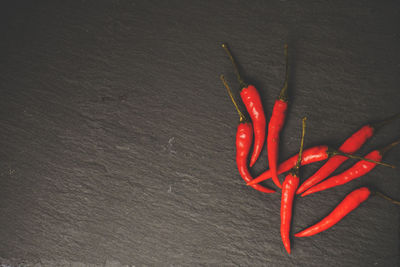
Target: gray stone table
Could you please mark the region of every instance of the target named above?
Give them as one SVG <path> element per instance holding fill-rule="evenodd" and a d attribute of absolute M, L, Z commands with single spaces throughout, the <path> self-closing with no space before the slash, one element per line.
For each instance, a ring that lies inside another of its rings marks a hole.
<path fill-rule="evenodd" d="M 305 146 L 327 144 L 336 147 L 363 125 L 399 112 L 400 6 L 397 1 L 281 1 L 2 1 L 0 13 L 0 266 L 174 266 L 399 266 L 399 208 L 377 197 L 372 198 L 330 230 L 312 237 L 292 240 L 292 255 L 287 255 L 282 245 L 279 232 L 280 193 L 265 195 L 245 186 L 236 169 L 234 140 L 238 117 L 218 76 L 223 73 L 236 93 L 239 89 L 231 65 L 220 45 L 222 41 L 229 43 L 247 79 L 258 87 L 268 118 L 282 84 L 284 75 L 283 44 L 289 43 L 291 73 L 289 82 L 290 108 L 281 139 L 281 160 L 298 152 L 302 116 L 309 116 Z M 400 169 L 378 168 L 357 181 L 309 197 L 296 199 L 292 231 L 296 232 L 324 217 L 353 189 L 366 185 L 378 189 L 393 197 L 400 197 Z M 361 155 L 399 138 L 400 120 L 383 128 L 359 151 Z M 400 166 L 400 146 L 386 154 L 386 161 Z M 265 148 L 252 173 L 258 175 L 267 168 Z M 314 164 L 300 169 L 303 179 L 311 175 L 322 164 Z M 353 160 L 345 163 L 338 171 L 342 171 L 354 164 Z"/>

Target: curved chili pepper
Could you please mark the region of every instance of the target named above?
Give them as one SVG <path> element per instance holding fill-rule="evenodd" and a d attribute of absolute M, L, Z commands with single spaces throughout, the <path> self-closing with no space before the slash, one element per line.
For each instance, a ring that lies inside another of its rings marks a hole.
<path fill-rule="evenodd" d="M 297 237 L 311 236 L 321 232 L 328 229 L 334 225 L 338 222 L 349 213 L 356 208 L 363 202 L 367 200 L 371 193 L 371 192 L 367 187 L 358 188 L 346 196 L 338 206 L 326 217 L 316 224 L 294 235 Z"/>
<path fill-rule="evenodd" d="M 320 161 L 339 155 L 347 157 L 365 160 L 373 163 L 387 166 L 392 167 L 391 165 L 385 163 L 379 162 L 369 159 L 364 158 L 356 155 L 346 154 L 339 151 L 331 148 L 327 146 L 317 146 L 304 150 L 301 163 L 302 166 L 305 165 Z M 278 175 L 291 169 L 290 168 L 294 167 L 298 159 L 298 154 L 290 158 L 279 165 L 278 170 Z M 250 186 L 261 182 L 272 177 L 272 173 L 271 170 L 267 170 L 249 183 L 246 185 Z"/>
<path fill-rule="evenodd" d="M 322 182 L 316 185 L 305 191 L 302 195 L 303 197 L 307 195 L 328 189 L 334 187 L 345 184 L 370 172 L 377 164 L 373 162 L 369 162 L 364 160 L 361 160 L 355 164 L 350 168 L 340 174 L 333 176 Z M 364 158 L 379 162 L 382 160 L 383 154 L 396 145 L 400 143 L 400 140 L 399 140 L 389 145 L 384 148 L 379 150 L 375 150 L 367 154 Z"/>
<path fill-rule="evenodd" d="M 362 203 L 368 199 L 370 195 L 374 194 L 379 196 L 393 203 L 393 204 L 400 205 L 400 202 L 393 199 L 379 192 L 372 192 L 366 187 L 362 187 L 355 190 L 348 194 L 331 213 L 319 222 L 312 226 L 300 232 L 295 234 L 296 237 L 302 237 L 311 236 L 317 234 L 330 228 L 337 223 L 344 217 L 359 206 Z"/>
<path fill-rule="evenodd" d="M 305 131 L 306 123 L 306 116 L 302 122 L 302 132 L 301 143 L 299 153 L 298 160 L 295 166 L 291 171 L 286 177 L 283 183 L 282 189 L 281 204 L 281 224 L 280 229 L 282 241 L 285 248 L 290 255 L 291 250 L 290 241 L 290 230 L 292 214 L 292 210 L 295 193 L 297 188 L 299 184 L 299 171 L 300 163 L 302 156 L 304 140 Z"/>
<path fill-rule="evenodd" d="M 399 113 L 380 122 L 372 124 L 365 125 L 351 136 L 340 146 L 339 151 L 352 154 L 358 150 L 368 139 L 372 137 L 375 131 L 384 125 L 399 117 Z M 315 173 L 305 181 L 301 184 L 296 193 L 296 194 L 300 194 L 318 183 L 323 180 L 327 177 L 334 171 L 343 163 L 349 158 L 341 155 L 337 155 L 332 157 Z"/>
<path fill-rule="evenodd" d="M 288 89 L 288 49 L 287 45 L 285 45 L 286 71 L 284 85 L 278 98 L 275 102 L 272 113 L 270 121 L 268 127 L 267 144 L 268 160 L 273 182 L 280 188 L 282 187 L 278 178 L 278 172 L 277 168 L 279 153 L 279 147 L 280 133 L 283 127 L 285 120 L 288 103 L 287 87 Z"/>
<path fill-rule="evenodd" d="M 255 86 L 251 85 L 247 85 L 242 78 L 239 71 L 236 63 L 226 43 L 221 45 L 227 53 L 234 67 L 235 72 L 241 88 L 240 93 L 241 98 L 248 112 L 253 123 L 254 129 L 254 146 L 250 161 L 250 168 L 254 165 L 260 154 L 262 150 L 265 139 L 266 121 L 264 110 L 262 103 L 261 98 Z"/>
<path fill-rule="evenodd" d="M 241 111 L 237 104 L 227 83 L 222 74 L 220 77 L 225 86 L 232 101 L 240 117 L 240 119 L 237 130 L 236 139 L 236 161 L 239 172 L 241 176 L 246 182 L 250 182 L 253 179 L 249 171 L 247 166 L 247 162 L 248 156 L 252 142 L 253 136 L 253 128 L 251 123 Z M 276 191 L 257 184 L 252 186 L 252 188 L 265 193 L 273 193 Z"/>

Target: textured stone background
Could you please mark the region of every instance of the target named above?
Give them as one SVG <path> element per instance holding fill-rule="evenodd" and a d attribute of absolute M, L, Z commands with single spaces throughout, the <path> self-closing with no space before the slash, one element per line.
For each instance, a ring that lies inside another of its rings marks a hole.
<path fill-rule="evenodd" d="M 245 186 L 235 168 L 234 138 L 238 117 L 218 77 L 223 72 L 236 91 L 237 85 L 230 63 L 220 45 L 223 40 L 230 44 L 248 79 L 260 89 L 268 117 L 282 84 L 284 71 L 283 44 L 289 42 L 291 71 L 290 86 L 291 106 L 282 137 L 281 159 L 297 153 L 302 116 L 309 116 L 306 146 L 325 143 L 336 146 L 365 123 L 377 120 L 399 111 L 400 11 L 398 1 L 305 1 L 260 1 L 75 1 L 68 3 L 45 1 L 3 1 L 0 13 L 0 91 L 0 260 L 1 266 L 172 266 L 206 265 L 213 266 L 399 266 L 399 208 L 379 198 L 372 198 L 335 227 L 312 238 L 295 239 L 290 257 L 286 254 L 280 240 L 279 225 L 280 194 L 265 195 Z M 400 170 L 378 167 L 359 181 L 296 201 L 292 231 L 298 231 L 324 217 L 349 192 L 362 185 L 373 186 L 394 197 L 400 197 Z M 381 129 L 359 152 L 364 153 L 399 138 L 400 121 Z M 266 155 L 264 150 L 261 158 L 253 170 L 254 176 L 266 169 Z M 386 161 L 399 165 L 400 147 L 387 154 Z M 301 168 L 303 177 L 311 175 L 321 164 Z M 341 170 L 355 163 L 349 160 Z"/>

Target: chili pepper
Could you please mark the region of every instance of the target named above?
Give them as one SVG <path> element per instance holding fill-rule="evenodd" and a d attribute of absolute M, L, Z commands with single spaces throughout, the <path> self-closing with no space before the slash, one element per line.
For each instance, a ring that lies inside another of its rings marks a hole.
<path fill-rule="evenodd" d="M 278 98 L 275 102 L 270 120 L 268 127 L 267 144 L 267 149 L 269 166 L 271 171 L 272 177 L 273 182 L 280 188 L 282 187 L 278 178 L 277 166 L 279 154 L 279 147 L 280 133 L 283 127 L 285 120 L 288 103 L 288 97 L 287 93 L 288 83 L 288 47 L 286 44 L 284 49 L 286 61 L 286 71 L 284 83 L 283 87 Z"/>
<path fill-rule="evenodd" d="M 316 185 L 305 191 L 302 195 L 303 197 L 307 195 L 328 189 L 334 187 L 345 184 L 370 172 L 377 164 L 373 162 L 369 162 L 364 160 L 361 160 L 345 171 L 337 175 L 333 176 L 322 182 Z M 400 139 L 379 150 L 375 150 L 369 153 L 364 158 L 369 159 L 379 162 L 381 161 L 384 154 L 389 150 L 396 145 L 400 143 Z"/>
<path fill-rule="evenodd" d="M 301 143 L 299 153 L 298 160 L 295 166 L 291 171 L 286 177 L 283 183 L 282 189 L 281 204 L 281 224 L 280 229 L 282 241 L 285 248 L 290 255 L 291 250 L 290 243 L 290 229 L 292 214 L 292 210 L 295 193 L 297 188 L 299 184 L 299 173 L 300 163 L 302 156 L 304 140 L 305 131 L 306 123 L 306 117 L 304 117 L 302 121 L 302 132 Z"/>
<path fill-rule="evenodd" d="M 251 145 L 252 141 L 253 133 L 253 128 L 251 123 L 242 112 L 237 104 L 229 87 L 222 74 L 220 77 L 226 88 L 230 97 L 238 113 L 240 118 L 237 130 L 236 139 L 236 161 L 239 172 L 242 178 L 247 182 L 249 182 L 253 179 L 248 169 L 247 164 L 247 160 Z M 276 191 L 257 184 L 252 186 L 252 188 L 265 193 L 273 193 Z"/>
<path fill-rule="evenodd" d="M 295 234 L 296 237 L 305 237 L 314 235 L 326 230 L 330 228 L 337 223 L 344 217 L 352 211 L 369 198 L 372 193 L 392 202 L 393 204 L 400 205 L 400 202 L 392 199 L 389 197 L 379 192 L 371 192 L 371 190 L 366 187 L 362 187 L 355 190 L 348 194 L 331 213 L 319 222 L 312 226 L 300 232 Z"/>
<path fill-rule="evenodd" d="M 399 117 L 399 113 L 380 122 L 372 124 L 365 125 L 351 136 L 340 146 L 339 151 L 352 154 L 358 150 L 368 139 L 372 137 L 375 131 L 384 125 Z M 300 194 L 318 183 L 323 180 L 327 177 L 334 171 L 343 163 L 349 158 L 341 155 L 337 155 L 332 157 L 315 173 L 304 182 L 301 184 L 296 193 Z"/>
<path fill-rule="evenodd" d="M 359 159 L 363 159 L 374 163 L 387 166 L 392 167 L 392 166 L 385 163 L 373 161 L 373 160 L 363 158 L 355 155 L 347 154 L 341 152 L 325 145 L 317 146 L 309 148 L 303 151 L 303 155 L 301 161 L 302 166 L 317 162 L 322 161 L 335 156 L 339 155 L 347 157 Z M 279 165 L 278 170 L 278 174 L 284 173 L 294 167 L 298 159 L 298 154 L 296 154 Z M 246 184 L 250 186 L 261 182 L 272 177 L 272 173 L 271 170 L 267 170 L 249 183 Z"/>
<path fill-rule="evenodd" d="M 327 149 L 328 151 L 328 146 L 323 145 L 321 146 L 317 146 L 306 149 L 303 152 L 301 163 L 302 166 L 310 164 L 315 162 L 322 161 L 328 158 Z M 298 153 L 283 162 L 279 164 L 277 172 L 279 174 L 281 174 L 288 171 L 295 166 L 298 159 Z M 256 184 L 268 179 L 272 177 L 270 168 L 264 172 L 254 179 L 254 180 L 247 184 L 248 185 Z"/>
<path fill-rule="evenodd" d="M 252 121 L 254 128 L 254 146 L 250 161 L 250 168 L 254 165 L 258 158 L 262 150 L 264 144 L 265 138 L 266 123 L 265 114 L 260 95 L 255 86 L 251 85 L 247 85 L 242 78 L 240 74 L 239 69 L 226 43 L 222 44 L 222 46 L 227 53 L 234 67 L 235 72 L 241 88 L 240 93 L 241 98 L 243 102 Z"/>

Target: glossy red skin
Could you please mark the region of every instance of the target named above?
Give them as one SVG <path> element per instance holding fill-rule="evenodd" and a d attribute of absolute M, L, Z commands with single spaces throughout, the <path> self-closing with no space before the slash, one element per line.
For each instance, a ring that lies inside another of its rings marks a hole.
<path fill-rule="evenodd" d="M 281 226 L 280 228 L 282 241 L 285 248 L 290 255 L 291 250 L 290 245 L 290 228 L 291 224 L 292 212 L 293 202 L 296 190 L 299 184 L 299 176 L 289 173 L 286 177 L 284 181 L 282 186 L 281 209 Z"/>
<path fill-rule="evenodd" d="M 247 182 L 254 180 L 251 175 L 247 166 L 247 160 L 251 146 L 252 142 L 253 134 L 253 128 L 251 123 L 239 123 L 237 130 L 236 141 L 236 161 L 239 172 L 242 178 Z M 275 191 L 257 184 L 250 187 L 265 193 L 274 193 Z"/>
<path fill-rule="evenodd" d="M 344 217 L 353 210 L 357 208 L 358 206 L 369 198 L 371 192 L 367 187 L 358 188 L 346 196 L 338 206 L 326 217 L 316 224 L 294 235 L 297 237 L 302 237 L 311 236 L 319 233 L 328 229 L 340 221 Z"/>
<path fill-rule="evenodd" d="M 312 187 L 303 193 L 302 196 L 305 196 L 310 194 L 328 189 L 334 187 L 345 184 L 370 172 L 377 164 L 371 162 L 360 160 L 350 168 L 340 174 L 333 176 L 322 182 Z M 380 162 L 382 160 L 382 156 L 378 150 L 374 150 L 368 154 L 363 158 L 365 158 Z"/>
<path fill-rule="evenodd" d="M 288 103 L 279 99 L 275 101 L 270 121 L 268 126 L 267 147 L 269 167 L 270 168 L 273 182 L 281 189 L 281 185 L 278 176 L 277 167 L 279 155 L 279 147 L 280 133 L 283 127 L 285 120 L 287 107 Z"/>
<path fill-rule="evenodd" d="M 348 157 L 337 155 L 331 157 L 321 168 L 304 182 L 301 184 L 296 193 L 300 194 L 318 183 L 330 175 L 334 171 L 343 163 L 348 159 Z M 351 154 L 357 151 L 367 140 L 373 136 L 374 132 L 374 128 L 369 125 L 364 126 L 347 139 L 340 147 L 339 150 L 344 153 Z"/>
<path fill-rule="evenodd" d="M 328 146 L 315 146 L 304 150 L 302 155 L 301 166 L 302 166 L 316 162 L 326 160 L 328 157 Z M 279 165 L 277 172 L 279 174 L 286 172 L 293 168 L 296 164 L 298 157 L 298 153 L 280 164 Z M 260 183 L 261 182 L 272 177 L 271 170 L 267 170 L 256 178 L 248 185 Z"/>
<path fill-rule="evenodd" d="M 250 161 L 250 168 L 254 165 L 260 154 L 262 150 L 264 144 L 265 138 L 266 125 L 266 121 L 264 109 L 262 104 L 260 96 L 257 90 L 252 84 L 247 87 L 242 89 L 240 93 L 241 98 L 247 110 L 247 111 L 251 118 L 253 124 L 254 132 L 254 145 L 253 150 Z"/>

